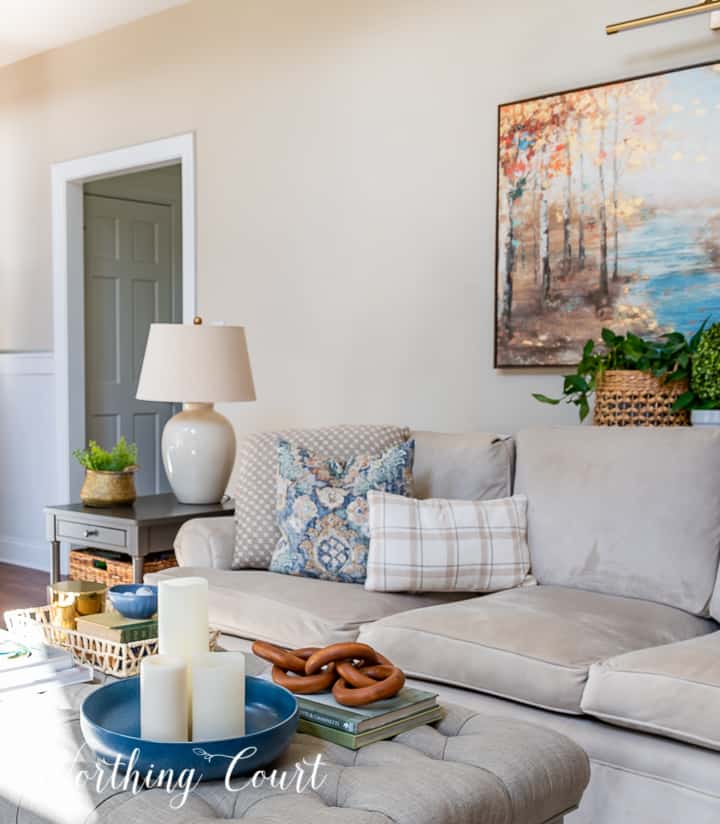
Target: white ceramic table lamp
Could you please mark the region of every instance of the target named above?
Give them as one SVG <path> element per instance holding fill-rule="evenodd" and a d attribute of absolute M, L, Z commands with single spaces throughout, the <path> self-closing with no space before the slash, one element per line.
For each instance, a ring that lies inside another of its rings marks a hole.
<path fill-rule="evenodd" d="M 167 478 L 179 502 L 196 504 L 220 502 L 225 492 L 234 463 L 236 445 L 233 428 L 229 421 L 213 407 L 214 402 L 255 401 L 255 393 L 244 328 L 235 326 L 205 325 L 197 317 L 192 325 L 155 323 L 151 325 L 137 391 L 137 399 L 150 401 L 183 402 L 183 410 L 168 421 L 162 435 L 162 455 Z"/>

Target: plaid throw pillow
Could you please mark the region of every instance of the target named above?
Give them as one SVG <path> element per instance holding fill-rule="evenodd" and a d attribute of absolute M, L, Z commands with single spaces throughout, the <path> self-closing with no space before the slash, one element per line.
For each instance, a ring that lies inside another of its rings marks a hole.
<path fill-rule="evenodd" d="M 370 541 L 365 589 L 379 591 L 438 592 L 492 592 L 521 585 L 531 567 L 527 540 L 527 498 L 523 495 L 489 501 L 417 500 L 371 490 L 368 494 Z"/>

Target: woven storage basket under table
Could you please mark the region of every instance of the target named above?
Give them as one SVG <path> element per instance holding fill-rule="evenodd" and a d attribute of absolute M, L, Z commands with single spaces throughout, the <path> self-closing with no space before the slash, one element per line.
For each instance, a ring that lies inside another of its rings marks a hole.
<path fill-rule="evenodd" d="M 129 556 L 119 553 L 88 548 L 71 550 L 70 555 L 70 579 L 78 581 L 84 581 L 101 583 L 109 587 L 119 584 L 130 584 L 134 582 L 132 564 Z M 144 559 L 143 574 L 155 573 L 178 565 L 174 553 L 171 551 L 148 556 Z"/>
<path fill-rule="evenodd" d="M 593 424 L 603 426 L 642 426 L 646 427 L 671 426 L 688 426 L 690 422 L 689 411 L 672 412 L 672 406 L 679 396 L 688 390 L 687 381 L 665 382 L 646 372 L 627 370 L 607 370 L 603 375 L 596 388 Z"/>
<path fill-rule="evenodd" d="M 39 635 L 48 644 L 63 647 L 71 652 L 76 663 L 89 665 L 97 670 L 117 678 L 130 677 L 139 674 L 140 662 L 145 656 L 158 654 L 158 638 L 124 643 L 116 642 L 91 636 L 77 631 L 55 627 L 51 622 L 49 605 L 41 607 L 9 611 L 4 614 L 6 625 L 10 633 L 19 639 L 36 640 Z M 220 632 L 210 627 L 208 641 L 208 650 L 215 650 Z"/>

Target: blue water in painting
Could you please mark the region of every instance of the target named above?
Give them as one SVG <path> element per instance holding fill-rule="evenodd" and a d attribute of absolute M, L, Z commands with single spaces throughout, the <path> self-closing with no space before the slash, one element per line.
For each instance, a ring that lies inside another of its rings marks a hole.
<path fill-rule="evenodd" d="M 636 273 L 649 279 L 632 282 L 623 301 L 636 305 L 643 305 L 653 310 L 659 324 L 691 335 L 707 317 L 713 322 L 720 321 L 720 261 L 713 262 L 700 238 L 707 225 L 707 221 L 718 214 L 717 209 L 693 209 L 651 214 L 640 226 L 620 233 L 620 273 L 629 274 Z"/>

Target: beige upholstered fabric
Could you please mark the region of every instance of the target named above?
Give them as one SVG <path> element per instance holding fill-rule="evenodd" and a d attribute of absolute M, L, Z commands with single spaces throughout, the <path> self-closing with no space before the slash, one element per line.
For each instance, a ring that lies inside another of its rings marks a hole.
<path fill-rule="evenodd" d="M 155 583 L 165 578 L 197 575 L 209 579 L 209 617 L 212 625 L 229 634 L 251 639 L 261 639 L 289 647 L 299 647 L 355 640 L 361 624 L 403 611 L 466 597 L 458 593 L 418 595 L 367 592 L 362 585 L 340 583 L 292 576 L 257 570 L 228 570 L 187 567 L 179 567 L 144 576 L 147 583 Z"/>
<path fill-rule="evenodd" d="M 236 542 L 232 565 L 234 569 L 249 568 L 267 569 L 280 535 L 276 522 L 276 492 L 277 460 L 276 443 L 279 438 L 298 444 L 314 452 L 346 460 L 354 454 L 379 454 L 409 438 L 409 430 L 403 427 L 362 425 L 254 433 L 245 437 L 238 446 L 235 498 Z"/>
<path fill-rule="evenodd" d="M 107 767 L 102 775 L 104 781 L 93 781 L 96 771 L 92 755 L 82 744 L 79 715 L 81 700 L 97 686 L 83 685 L 28 698 L 21 708 L 0 702 L 0 727 L 12 745 L 0 748 L 2 788 L 0 795 L 0 821 L 47 824 L 205 824 L 215 820 L 246 820 L 255 824 L 476 824 L 546 824 L 578 804 L 589 779 L 589 764 L 581 748 L 562 735 L 528 723 L 478 716 L 473 712 L 449 704 L 445 719 L 436 725 L 419 728 L 389 741 L 352 751 L 307 735 L 296 735 L 282 757 L 272 764 L 291 781 L 298 763 L 312 765 L 321 754 L 317 790 L 307 786 L 301 794 L 292 786 L 272 787 L 269 782 L 245 787 L 248 778 L 235 777 L 231 793 L 221 781 L 204 782 L 194 787 L 179 810 L 169 804 L 182 802 L 182 788 L 167 793 L 165 786 L 132 794 L 122 783 L 122 775 L 111 784 Z"/>
<path fill-rule="evenodd" d="M 420 431 L 411 433 L 416 443 L 414 474 L 416 494 L 419 499 L 436 498 L 470 500 L 486 500 L 506 497 L 512 494 L 512 478 L 514 458 L 514 442 L 509 436 L 478 432 L 450 434 Z"/>
<path fill-rule="evenodd" d="M 552 586 L 518 588 L 456 603 L 396 615 L 363 627 L 358 640 L 371 644 L 411 675 L 478 690 L 561 712 L 580 714 L 582 694 L 591 664 L 624 652 L 683 640 L 714 630 L 715 623 L 660 604 Z"/>
<path fill-rule="evenodd" d="M 192 566 L 225 569 L 231 569 L 235 536 L 235 519 L 231 516 L 192 519 L 181 526 L 175 538 L 174 548 L 179 566 Z"/>
<path fill-rule="evenodd" d="M 529 572 L 526 517 L 527 499 L 521 495 L 489 501 L 445 500 L 433 499 L 422 501 L 371 490 L 368 494 L 370 540 L 365 588 L 374 591 L 417 592 L 491 592 L 519 586 Z"/>
<path fill-rule="evenodd" d="M 486 694 L 435 684 L 441 702 L 459 703 L 483 716 L 513 719 L 552 729 L 569 737 L 587 752 L 591 763 L 591 780 L 578 811 L 568 817 L 567 824 L 718 824 L 720 820 L 720 771 L 718 767 L 719 754 L 715 751 L 673 740 L 611 725 L 586 715 L 576 716 L 551 712 Z M 426 682 L 410 680 L 409 687 L 428 688 Z"/>
<path fill-rule="evenodd" d="M 697 614 L 705 613 L 715 583 L 720 547 L 720 430 L 673 427 L 654 429 L 574 426 L 521 431 L 518 438 L 516 491 L 528 494 L 528 537 L 533 571 L 540 584 L 555 584 L 656 601 Z"/>
<path fill-rule="evenodd" d="M 720 622 L 720 570 L 719 568 L 714 591 L 710 604 L 710 614 L 716 621 Z"/>
<path fill-rule="evenodd" d="M 583 711 L 613 724 L 673 738 L 720 751 L 720 631 L 698 638 L 617 656 L 592 666 L 582 702 Z"/>

